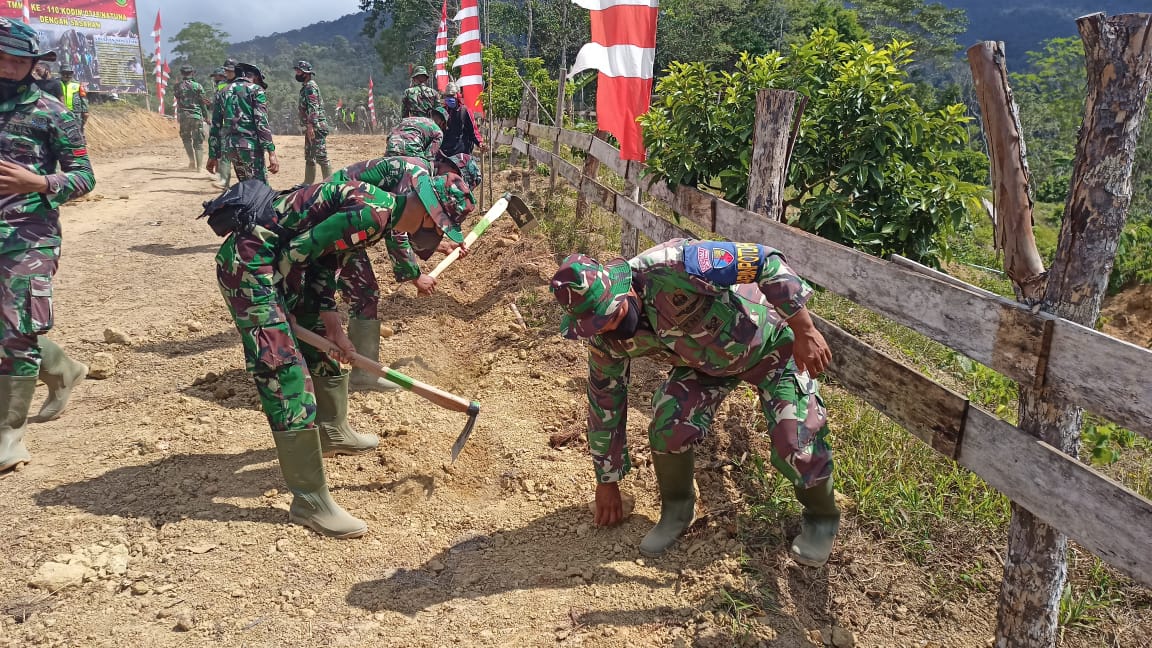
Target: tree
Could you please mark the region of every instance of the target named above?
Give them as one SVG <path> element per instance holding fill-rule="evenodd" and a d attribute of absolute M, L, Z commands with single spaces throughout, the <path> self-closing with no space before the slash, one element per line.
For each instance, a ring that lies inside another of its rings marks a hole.
<path fill-rule="evenodd" d="M 954 37 L 964 32 L 968 24 L 967 15 L 963 9 L 951 9 L 940 3 L 929 3 L 924 0 L 850 0 L 850 4 L 856 11 L 861 24 L 871 36 L 874 42 L 909 41 L 920 62 L 938 67 L 946 67 L 956 56 L 960 49 Z"/>
<path fill-rule="evenodd" d="M 201 22 L 190 22 L 168 41 L 175 44 L 172 50 L 175 55 L 171 65 L 174 85 L 180 65 L 189 64 L 195 67 L 201 80 L 205 79 L 215 68 L 221 66 L 227 57 L 228 47 L 227 40 L 228 34 L 207 23 Z"/>
<path fill-rule="evenodd" d="M 757 90 L 768 88 L 790 88 L 809 98 L 793 154 L 786 205 L 796 211 L 795 226 L 880 256 L 896 252 L 930 264 L 947 255 L 945 235 L 959 225 L 983 189 L 972 182 L 988 164 L 983 155 L 968 149 L 965 108 L 957 103 L 928 111 L 916 101 L 908 75 L 912 49 L 908 42 L 894 42 L 880 49 L 867 42 L 846 42 L 832 29 L 817 30 L 808 42 L 793 46 L 787 56 L 774 52 L 761 56 L 743 55 L 732 73 L 714 70 L 700 63 L 672 63 L 668 75 L 658 81 L 652 112 L 642 117 L 651 171 L 675 184 L 713 186 L 732 202 L 743 204 L 746 198 Z"/>

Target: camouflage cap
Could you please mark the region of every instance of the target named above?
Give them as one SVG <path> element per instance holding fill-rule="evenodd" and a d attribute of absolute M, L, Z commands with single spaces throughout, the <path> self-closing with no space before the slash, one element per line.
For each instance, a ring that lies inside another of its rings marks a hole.
<path fill-rule="evenodd" d="M 461 176 L 474 192 L 481 185 L 483 177 L 479 165 L 476 160 L 472 155 L 462 153 L 447 157 L 440 158 L 455 168 L 457 174 Z"/>
<path fill-rule="evenodd" d="M 420 76 L 429 77 L 428 72 L 424 66 L 416 66 L 413 71 L 411 78 L 415 79 L 416 77 Z"/>
<path fill-rule="evenodd" d="M 227 58 L 222 67 L 226 71 L 234 71 L 238 62 L 232 58 Z"/>
<path fill-rule="evenodd" d="M 565 258 L 550 282 L 550 290 L 565 312 L 561 320 L 561 332 L 564 337 L 570 339 L 595 336 L 613 319 L 630 290 L 632 277 L 631 267 L 625 262 L 621 261 L 604 266 L 588 256 L 577 253 Z"/>
<path fill-rule="evenodd" d="M 302 72 L 315 74 L 312 65 L 308 61 L 304 60 L 298 60 L 293 69 L 298 70 Z"/>
<path fill-rule="evenodd" d="M 211 76 L 214 77 L 225 77 L 225 68 L 221 66 L 216 68 L 213 72 Z"/>
<path fill-rule="evenodd" d="M 452 173 L 434 177 L 423 175 L 416 180 L 416 193 L 429 215 L 449 239 L 457 243 L 463 243 L 463 235 L 459 226 L 475 208 L 475 203 L 468 185 L 460 176 Z"/>
<path fill-rule="evenodd" d="M 180 71 L 183 74 L 193 74 L 195 71 L 194 66 L 187 64 L 181 66 Z"/>
<path fill-rule="evenodd" d="M 66 64 L 62 64 L 59 69 L 60 75 L 67 74 L 74 74 L 74 68 L 71 66 Z"/>
<path fill-rule="evenodd" d="M 38 33 L 29 26 L 20 21 L 0 17 L 0 52 L 13 56 L 23 58 L 31 58 L 51 62 L 56 61 L 56 53 L 51 50 L 44 51 L 40 49 L 40 42 Z"/>
<path fill-rule="evenodd" d="M 445 124 L 447 124 L 449 117 L 447 109 L 442 106 L 435 106 L 430 112 L 429 116 L 438 115 L 444 120 Z"/>

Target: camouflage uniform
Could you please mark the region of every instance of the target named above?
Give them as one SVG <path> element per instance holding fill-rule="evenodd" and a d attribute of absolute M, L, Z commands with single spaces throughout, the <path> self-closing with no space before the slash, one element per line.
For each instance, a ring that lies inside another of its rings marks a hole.
<path fill-rule="evenodd" d="M 47 178 L 48 190 L 44 194 L 0 195 L 0 376 L 37 376 L 40 358 L 37 336 L 46 333 L 53 326 L 52 280 L 60 255 L 61 235 L 58 209 L 63 203 L 90 192 L 95 181 L 79 119 L 56 99 L 43 93 L 36 84 L 30 84 L 13 97 L 0 103 L 0 159 L 21 165 Z"/>
<path fill-rule="evenodd" d="M 645 356 L 674 365 L 668 377 L 653 396 L 654 413 L 649 430 L 649 445 L 655 453 L 687 452 L 707 434 L 716 410 L 726 395 L 742 381 L 755 385 L 768 426 L 773 465 L 798 488 L 808 488 L 831 477 L 832 468 L 826 412 L 816 381 L 797 368 L 792 356 L 793 333 L 785 320 L 803 308 L 813 290 L 786 265 L 780 252 L 761 245 L 676 239 L 649 249 L 632 259 L 604 267 L 579 254 L 568 258 L 551 285 L 560 304 L 571 309 L 562 322 L 565 337 L 589 337 L 588 439 L 599 483 L 618 482 L 631 468 L 626 438 L 627 398 L 630 358 Z M 636 336 L 623 341 L 596 334 L 615 314 L 589 313 L 594 295 L 608 290 L 619 301 L 632 285 L 643 307 Z"/>
<path fill-rule="evenodd" d="M 405 89 L 402 98 L 402 117 L 429 117 L 433 109 L 441 104 L 440 94 L 436 89 L 426 86 L 422 82 Z M 417 67 L 412 78 L 423 75 L 427 78 L 427 71 L 422 67 Z"/>
<path fill-rule="evenodd" d="M 231 166 L 227 156 L 227 151 L 223 144 L 221 137 L 223 130 L 223 113 L 224 98 L 231 83 L 230 81 L 224 80 L 216 83 L 215 92 L 210 110 L 209 146 L 209 158 L 218 160 L 218 174 L 219 184 L 225 187 L 230 183 L 231 175 Z M 224 75 L 224 67 L 217 68 L 215 75 Z"/>
<path fill-rule="evenodd" d="M 385 156 L 390 157 L 398 156 L 422 158 L 428 161 L 429 165 L 435 160 L 443 139 L 443 132 L 440 128 L 432 119 L 425 117 L 409 117 L 404 119 L 390 131 L 387 141 Z"/>
<path fill-rule="evenodd" d="M 338 287 L 344 299 L 349 305 L 349 318 L 365 320 L 378 320 L 380 292 L 378 281 L 366 250 L 358 250 L 347 253 L 338 271 Z M 326 182 L 363 182 L 393 194 L 404 195 L 413 189 L 416 177 L 429 174 L 426 169 L 403 158 L 378 158 L 357 163 L 334 173 Z M 397 273 L 395 278 L 398 283 L 419 278 L 420 272 L 417 259 L 412 254 L 410 270 L 403 275 Z M 399 233 L 394 236 L 407 244 L 407 234 Z"/>
<path fill-rule="evenodd" d="M 302 84 L 298 106 L 298 113 L 301 126 L 305 127 L 310 124 L 314 126 L 314 139 L 305 142 L 305 165 L 318 164 L 326 170 L 330 165 L 326 144 L 326 138 L 329 132 L 321 95 L 318 86 L 314 80 L 310 79 Z"/>
<path fill-rule="evenodd" d="M 203 124 L 205 120 L 205 109 L 208 104 L 205 89 L 201 84 L 191 77 L 185 77 L 177 86 L 175 90 L 181 138 L 183 142 L 191 164 L 197 167 L 201 166 L 204 146 L 204 135 Z"/>
<path fill-rule="evenodd" d="M 218 127 L 215 115 L 213 121 L 213 134 L 210 138 L 210 158 L 218 159 L 226 154 L 239 181 L 251 178 L 267 181 L 265 153 L 275 151 L 272 134 L 268 124 L 266 98 L 264 91 L 260 86 L 239 76 L 225 91 L 221 109 L 221 118 Z"/>

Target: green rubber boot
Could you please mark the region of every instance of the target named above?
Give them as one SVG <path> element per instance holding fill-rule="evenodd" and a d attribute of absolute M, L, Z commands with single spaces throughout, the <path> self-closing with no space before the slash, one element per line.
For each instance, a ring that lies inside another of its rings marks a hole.
<path fill-rule="evenodd" d="M 204 157 L 205 153 L 203 148 L 198 148 L 194 150 L 195 156 L 196 171 L 204 171 L 205 167 L 205 162 Z"/>
<path fill-rule="evenodd" d="M 185 141 L 184 146 L 189 162 L 188 170 L 194 170 L 196 167 L 196 163 L 194 153 L 193 144 L 189 141 Z"/>
<path fill-rule="evenodd" d="M 642 554 L 649 557 L 657 557 L 674 544 L 678 537 L 684 533 L 695 520 L 695 506 L 697 495 L 694 479 L 694 449 L 679 453 L 666 453 L 652 452 L 652 459 L 661 497 L 661 513 L 659 522 L 642 540 L 639 549 Z"/>
<path fill-rule="evenodd" d="M 42 359 L 38 378 L 48 387 L 48 396 L 42 405 L 38 414 L 29 420 L 35 422 L 45 422 L 57 419 L 66 408 L 73 389 L 86 379 L 88 368 L 85 364 L 70 359 L 61 347 L 46 337 L 40 336 L 38 340 Z"/>
<path fill-rule="evenodd" d="M 349 455 L 372 451 L 378 446 L 379 440 L 376 435 L 357 433 L 347 421 L 348 407 L 348 389 L 349 373 L 345 372 L 338 376 L 312 376 L 317 403 L 316 423 L 319 429 L 323 456 Z"/>
<path fill-rule="evenodd" d="M 379 362 L 380 332 L 380 320 L 372 320 L 350 319 L 347 332 L 350 340 L 358 353 L 375 362 Z M 358 368 L 353 368 L 349 387 L 350 391 L 364 391 L 368 390 L 383 391 L 391 391 L 399 389 L 399 385 Z"/>
<path fill-rule="evenodd" d="M 0 376 L 0 411 L 4 412 L 0 420 L 0 473 L 13 469 L 30 462 L 30 455 L 23 441 L 26 428 L 27 415 L 30 408 L 37 381 L 35 376 Z"/>
<path fill-rule="evenodd" d="M 829 559 L 839 527 L 841 514 L 835 502 L 833 481 L 830 477 L 822 482 L 807 489 L 796 488 L 797 498 L 804 507 L 802 530 L 792 543 L 791 552 L 793 559 L 800 564 L 812 567 L 822 567 Z"/>
<path fill-rule="evenodd" d="M 305 164 L 304 184 L 314 184 L 316 177 L 316 164 L 310 161 Z"/>
<path fill-rule="evenodd" d="M 322 180 L 328 178 L 331 174 L 331 169 L 330 164 L 321 164 L 320 168 L 322 176 Z"/>
<path fill-rule="evenodd" d="M 327 486 L 321 455 L 320 435 L 316 427 L 302 430 L 273 432 L 280 465 L 285 481 L 294 496 L 289 511 L 290 522 L 309 527 L 323 535 L 343 539 L 357 538 L 364 535 L 368 528 L 364 522 L 350 515 L 333 500 Z"/>

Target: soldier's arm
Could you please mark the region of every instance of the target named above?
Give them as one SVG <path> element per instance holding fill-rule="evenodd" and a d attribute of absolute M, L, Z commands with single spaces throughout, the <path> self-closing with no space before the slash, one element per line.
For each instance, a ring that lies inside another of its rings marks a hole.
<path fill-rule="evenodd" d="M 308 293 L 305 298 L 313 300 L 316 310 L 320 312 L 337 311 L 337 305 L 335 296 L 338 287 L 337 270 L 347 256 L 346 254 L 322 256 L 309 265 L 305 275 L 305 289 Z"/>
<path fill-rule="evenodd" d="M 270 129 L 267 112 L 266 96 L 262 90 L 257 92 L 253 96 L 253 115 L 255 122 L 257 139 L 261 150 L 271 152 L 275 151 L 272 133 Z"/>
<path fill-rule="evenodd" d="M 430 137 L 430 141 L 426 148 L 430 160 L 435 161 L 443 143 L 444 134 L 439 128 L 435 128 Z"/>
<path fill-rule="evenodd" d="M 306 92 L 306 108 L 307 112 L 306 117 L 307 123 L 317 126 L 320 118 L 320 96 L 315 86 L 308 85 Z"/>
<path fill-rule="evenodd" d="M 421 269 L 419 265 L 419 260 L 411 246 L 408 234 L 394 231 L 385 240 L 386 251 L 392 264 L 395 280 L 400 283 L 414 280 L 421 276 Z"/>
<path fill-rule="evenodd" d="M 327 183 L 320 188 L 322 195 L 309 207 L 307 219 L 318 224 L 293 238 L 286 251 L 287 257 L 294 264 L 318 258 L 331 250 L 342 251 L 347 250 L 373 238 L 388 227 L 395 204 L 392 196 L 362 184 L 341 184 Z"/>
<path fill-rule="evenodd" d="M 591 343 L 589 347 L 588 365 L 589 369 L 587 396 L 588 400 L 587 437 L 598 483 L 613 483 L 619 481 L 632 469 L 626 435 L 628 385 L 630 372 L 630 359 L 626 356 L 618 356 Z"/>
<path fill-rule="evenodd" d="M 219 159 L 221 151 L 220 140 L 223 121 L 223 98 L 222 91 L 218 91 L 213 101 L 209 134 L 209 158 L 214 159 Z"/>
<path fill-rule="evenodd" d="M 405 168 L 403 162 L 394 158 L 380 158 L 376 163 L 369 166 L 360 175 L 357 179 L 389 192 L 394 192 L 396 187 L 404 177 Z"/>
<path fill-rule="evenodd" d="M 788 319 L 803 309 L 813 292 L 812 288 L 789 267 L 780 251 L 759 244 L 710 241 L 700 241 L 684 247 L 684 264 L 687 272 L 714 285 L 724 287 L 740 284 L 757 284 L 765 298 L 783 318 Z"/>
<path fill-rule="evenodd" d="M 55 115 L 49 143 L 50 150 L 59 163 L 60 171 L 46 176 L 47 190 L 44 195 L 50 207 L 54 209 L 71 199 L 86 195 L 95 185 L 95 179 L 92 167 L 87 154 L 85 139 L 77 116 L 69 111 L 62 111 Z"/>

